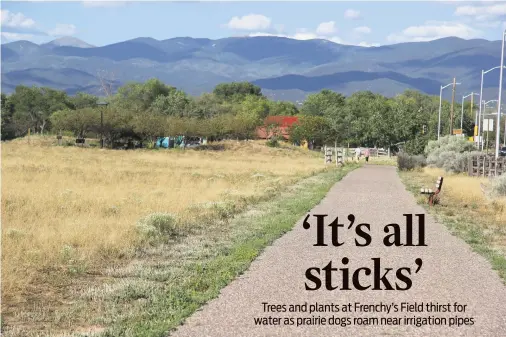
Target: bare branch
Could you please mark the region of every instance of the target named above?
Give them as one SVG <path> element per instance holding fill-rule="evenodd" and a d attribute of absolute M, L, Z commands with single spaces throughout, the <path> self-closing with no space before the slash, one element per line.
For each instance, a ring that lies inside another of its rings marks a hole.
<path fill-rule="evenodd" d="M 101 88 L 100 91 L 102 91 L 107 97 L 112 96 L 113 92 L 113 86 L 115 79 L 114 73 L 111 72 L 109 75 L 106 71 L 100 71 L 100 69 L 97 73 L 97 78 L 99 79 Z"/>

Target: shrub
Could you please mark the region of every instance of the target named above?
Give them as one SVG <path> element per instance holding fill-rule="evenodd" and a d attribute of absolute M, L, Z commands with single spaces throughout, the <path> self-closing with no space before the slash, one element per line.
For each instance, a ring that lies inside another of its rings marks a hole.
<path fill-rule="evenodd" d="M 399 153 L 397 157 L 397 163 L 399 170 L 403 171 L 412 170 L 416 168 L 423 167 L 427 166 L 426 165 L 426 161 L 424 156 L 422 155 L 411 156 L 405 153 Z"/>
<path fill-rule="evenodd" d="M 415 169 L 417 167 L 424 167 L 428 164 L 426 164 L 426 159 L 424 155 L 416 155 L 412 157 L 414 161 L 415 165 Z"/>
<path fill-rule="evenodd" d="M 494 178 L 492 181 L 491 188 L 492 186 L 492 191 L 491 191 L 494 196 L 506 196 L 506 174 L 504 174 Z"/>
<path fill-rule="evenodd" d="M 280 144 L 279 143 L 278 139 L 275 137 L 273 137 L 267 141 L 266 144 L 267 146 L 272 147 L 279 147 Z"/>
<path fill-rule="evenodd" d="M 475 145 L 463 138 L 459 137 L 454 137 L 446 136 L 437 141 L 430 141 L 425 149 L 425 153 L 427 154 L 427 164 L 434 167 L 442 168 L 446 171 L 455 173 L 464 172 L 467 170 L 468 161 L 469 157 L 475 155 L 480 152 L 475 151 Z"/>
<path fill-rule="evenodd" d="M 143 237 L 151 239 L 154 238 L 159 238 L 163 236 L 170 237 L 174 236 L 178 234 L 176 219 L 173 214 L 165 213 L 153 213 L 140 219 L 137 224 L 137 230 Z"/>

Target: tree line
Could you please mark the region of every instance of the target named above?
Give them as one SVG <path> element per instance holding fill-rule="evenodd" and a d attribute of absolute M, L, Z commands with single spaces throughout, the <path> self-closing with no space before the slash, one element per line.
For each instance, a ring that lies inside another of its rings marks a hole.
<path fill-rule="evenodd" d="M 357 92 L 347 97 L 329 90 L 309 95 L 300 108 L 291 102 L 270 100 L 263 95 L 260 88 L 248 82 L 223 83 L 216 86 L 212 92 L 195 98 L 154 78 L 143 83 L 131 82 L 119 88 L 115 94 L 103 98 L 85 93 L 69 96 L 65 92 L 45 87 L 18 86 L 11 95 L 1 94 L 2 124 L 2 141 L 25 136 L 30 128 L 32 133 L 57 133 L 61 131 L 71 132 L 77 137 L 96 137 L 102 130 L 106 143 L 110 144 L 123 139 L 132 139 L 153 143 L 157 137 L 178 135 L 219 139 L 227 138 L 250 139 L 254 137 L 256 128 L 263 124 L 265 117 L 273 115 L 298 116 L 300 121 L 290 129 L 290 139 L 296 143 L 306 139 L 316 145 L 328 144 L 346 146 L 388 147 L 404 142 L 407 152 L 421 153 L 429 140 L 437 138 L 439 98 L 429 96 L 410 89 L 392 99 L 367 91 Z M 442 134 L 449 131 L 450 102 L 443 102 L 442 117 Z M 464 131 L 472 136 L 474 119 L 466 102 L 464 120 Z M 460 105 L 454 104 L 454 128 L 460 127 Z M 97 105 L 102 99 L 108 105 Z M 103 128 L 101 128 L 101 113 L 103 117 Z"/>

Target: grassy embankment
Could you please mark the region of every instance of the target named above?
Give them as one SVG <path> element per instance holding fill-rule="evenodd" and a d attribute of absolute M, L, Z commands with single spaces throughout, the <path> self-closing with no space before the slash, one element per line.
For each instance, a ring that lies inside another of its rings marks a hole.
<path fill-rule="evenodd" d="M 49 145 L 47 140 L 34 137 L 29 145 L 25 139 L 2 144 L 2 311 L 5 336 L 38 336 L 41 332 L 55 337 L 63 332 L 106 334 L 110 336 L 162 336 L 208 300 L 216 296 L 221 288 L 246 269 L 263 248 L 292 227 L 295 222 L 324 196 L 329 187 L 357 165 L 348 165 L 343 169 L 325 168 L 320 155 L 294 147 L 268 148 L 261 142 L 226 142 L 223 151 L 161 150 L 110 151 L 93 148 L 59 147 Z M 175 219 L 156 228 L 165 230 L 164 234 L 140 231 L 136 225 L 140 219 L 156 212 L 170 213 L 173 217 L 162 215 L 160 221 Z"/>
<path fill-rule="evenodd" d="M 408 190 L 412 192 L 420 203 L 440 222 L 446 225 L 451 232 L 465 241 L 471 246 L 473 250 L 485 257 L 506 282 L 506 198 L 490 199 L 482 190 L 482 185 L 486 187 L 489 183 L 488 178 L 471 177 L 464 174 L 447 174 L 442 169 L 432 168 L 425 168 L 407 172 L 403 171 L 399 172 L 401 178 Z M 438 176 L 443 176 L 444 178 L 440 204 L 429 208 L 427 204 L 427 196 L 422 196 L 419 192 L 421 187 L 427 187 L 434 188 L 435 182 Z"/>

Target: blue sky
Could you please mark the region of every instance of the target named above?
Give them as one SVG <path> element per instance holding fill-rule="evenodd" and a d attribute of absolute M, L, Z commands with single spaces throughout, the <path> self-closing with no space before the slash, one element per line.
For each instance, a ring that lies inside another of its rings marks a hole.
<path fill-rule="evenodd" d="M 364 2 L 355 1 L 325 2 L 247 2 L 243 1 L 231 2 L 134 2 L 116 1 L 32 2 L 2 1 L 1 23 L 3 43 L 22 39 L 42 43 L 63 36 L 73 36 L 93 45 L 100 46 L 139 37 L 152 37 L 160 40 L 179 36 L 202 37 L 215 39 L 232 36 L 279 35 L 299 39 L 324 38 L 339 43 L 368 46 L 413 41 L 425 41 L 448 36 L 457 36 L 463 38 L 484 38 L 490 40 L 499 40 L 506 21 L 506 1 L 475 1 L 471 2 L 455 1 L 441 1 L 423 2 L 419 1 L 387 2 L 374 1 Z"/>

